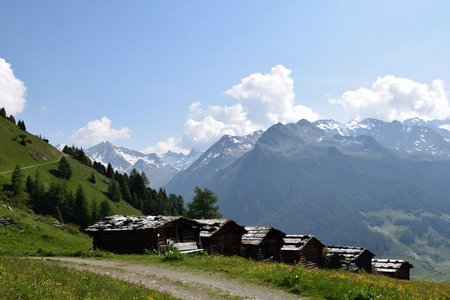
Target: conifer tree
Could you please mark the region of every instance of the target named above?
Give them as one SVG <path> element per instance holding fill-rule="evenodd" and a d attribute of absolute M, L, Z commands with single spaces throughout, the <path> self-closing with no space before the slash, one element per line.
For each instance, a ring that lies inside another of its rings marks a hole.
<path fill-rule="evenodd" d="M 213 192 L 207 188 L 202 189 L 196 186 L 195 191 L 195 195 L 191 203 L 188 204 L 187 216 L 191 218 L 198 219 L 203 219 L 201 218 L 209 219 L 220 218 L 222 217 L 219 211 L 219 207 L 216 204 L 219 200 L 217 196 Z"/>
<path fill-rule="evenodd" d="M 11 186 L 14 196 L 18 196 L 22 193 L 23 189 L 23 177 L 21 169 L 19 165 L 16 165 L 15 169 L 13 171 L 11 178 L 11 182 L 12 182 Z"/>
<path fill-rule="evenodd" d="M 112 213 L 112 208 L 108 200 L 103 200 L 100 205 L 99 213 L 99 217 L 102 218 L 106 216 L 110 216 Z"/>
<path fill-rule="evenodd" d="M 26 191 L 27 193 L 31 193 L 32 189 L 33 189 L 34 181 L 32 177 L 31 176 L 27 176 L 26 182 L 25 187 L 26 185 Z"/>
<path fill-rule="evenodd" d="M 89 224 L 89 215 L 88 204 L 86 196 L 84 191 L 81 185 L 79 185 L 76 191 L 74 204 L 73 209 L 73 215 L 78 225 L 79 225 L 83 228 L 87 227 Z"/>
<path fill-rule="evenodd" d="M 122 197 L 119 184 L 115 180 L 111 180 L 108 187 L 108 196 L 112 201 L 119 202 Z"/>
<path fill-rule="evenodd" d="M 13 124 L 17 124 L 16 123 L 15 119 L 13 115 L 10 115 L 8 118 L 8 120 L 12 122 Z"/>
<path fill-rule="evenodd" d="M 68 180 L 71 178 L 72 174 L 72 170 L 70 165 L 66 157 L 63 156 L 60 160 L 58 166 L 58 175 L 62 178 Z"/>
<path fill-rule="evenodd" d="M 3 106 L 0 110 L 0 117 L 7 118 L 6 113 L 6 111 L 4 107 Z"/>
<path fill-rule="evenodd" d="M 109 163 L 108 162 L 106 173 L 106 177 L 107 177 L 111 179 L 115 178 L 114 177 L 114 171 L 111 164 Z"/>
<path fill-rule="evenodd" d="M 91 183 L 95 184 L 96 182 L 96 178 L 94 173 L 92 171 L 89 179 L 88 179 Z"/>
<path fill-rule="evenodd" d="M 24 122 L 23 120 L 19 120 L 17 124 L 19 128 L 20 129 L 24 131 L 26 131 L 26 127 Z"/>

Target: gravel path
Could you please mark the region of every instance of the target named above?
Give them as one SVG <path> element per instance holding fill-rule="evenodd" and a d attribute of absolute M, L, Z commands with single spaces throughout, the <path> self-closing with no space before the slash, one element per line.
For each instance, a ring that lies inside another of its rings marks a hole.
<path fill-rule="evenodd" d="M 100 260 L 80 258 L 60 257 L 54 257 L 50 258 L 44 258 L 75 269 L 84 270 L 106 275 L 123 280 L 135 283 L 141 284 L 148 288 L 166 292 L 181 299 L 266 299 L 270 300 L 279 299 L 306 299 L 299 296 L 261 286 L 243 283 L 229 279 L 219 275 L 215 275 L 194 271 L 196 272 L 181 271 L 171 266 L 149 265 L 108 260 Z"/>

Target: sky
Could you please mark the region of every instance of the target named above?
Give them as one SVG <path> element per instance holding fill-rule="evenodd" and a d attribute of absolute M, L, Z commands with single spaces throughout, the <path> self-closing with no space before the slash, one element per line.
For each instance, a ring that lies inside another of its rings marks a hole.
<path fill-rule="evenodd" d="M 28 131 L 48 138 L 52 144 L 74 144 L 85 148 L 106 140 L 118 145 L 145 152 L 188 151 L 193 148 L 204 150 L 225 134 L 244 135 L 275 124 L 329 118 L 344 122 L 372 117 L 388 121 L 417 117 L 429 120 L 450 117 L 449 87 L 450 83 L 450 1 L 262 1 L 126 1 L 104 0 L 43 1 L 0 0 L 0 105 L 16 118 L 25 120 Z"/>

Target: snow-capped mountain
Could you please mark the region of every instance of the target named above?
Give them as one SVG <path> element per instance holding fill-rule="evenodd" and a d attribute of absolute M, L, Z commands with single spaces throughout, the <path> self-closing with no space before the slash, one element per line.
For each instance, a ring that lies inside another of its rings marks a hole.
<path fill-rule="evenodd" d="M 183 189 L 185 195 L 191 195 L 195 187 L 190 184 L 195 181 L 197 185 L 202 186 L 210 179 L 212 178 L 212 175 L 227 167 L 248 152 L 252 150 L 255 144 L 263 132 L 264 131 L 256 131 L 246 136 L 235 136 L 225 135 L 200 156 L 196 161 L 183 171 L 174 176 L 165 186 L 168 190 L 172 191 L 172 188 Z"/>
<path fill-rule="evenodd" d="M 386 122 L 375 119 L 365 119 L 360 122 L 354 121 L 344 124 L 331 120 L 320 120 L 312 123 L 329 135 L 352 136 L 356 137 L 362 135 L 371 136 L 383 145 L 391 149 L 407 155 L 411 157 L 450 158 L 450 145 L 447 140 L 450 140 L 450 131 L 444 128 L 450 129 L 450 120 L 437 121 L 437 120 L 427 122 L 419 119 L 410 119 L 403 122 L 396 121 Z"/>
<path fill-rule="evenodd" d="M 193 161 L 201 155 L 201 151 L 194 149 L 188 154 L 170 152 L 160 155 L 153 153 L 145 154 L 138 151 L 116 146 L 109 142 L 103 142 L 85 150 L 86 154 L 93 159 L 106 165 L 110 163 L 114 169 L 120 172 L 129 172 L 134 168 L 145 173 L 149 179 L 152 187 L 157 188 L 162 186 L 170 180 L 174 175 L 188 167 Z"/>

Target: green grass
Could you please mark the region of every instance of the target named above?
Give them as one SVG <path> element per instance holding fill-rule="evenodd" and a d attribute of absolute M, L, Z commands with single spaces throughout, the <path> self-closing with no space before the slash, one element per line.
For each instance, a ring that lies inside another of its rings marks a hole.
<path fill-rule="evenodd" d="M 78 255 L 88 253 L 92 246 L 92 241 L 88 236 L 80 232 L 77 226 L 59 224 L 54 218 L 37 215 L 25 209 L 11 208 L 12 212 L 8 207 L 8 204 L 0 201 L 0 216 L 5 218 L 11 218 L 15 223 L 14 225 L 4 226 L 0 226 L 0 254 L 5 255 Z"/>
<path fill-rule="evenodd" d="M 214 274 L 221 274 L 241 281 L 259 284 L 285 290 L 292 293 L 326 299 L 450 299 L 450 285 L 442 283 L 396 280 L 381 275 L 365 274 L 355 274 L 343 271 L 323 270 L 307 270 L 299 266 L 251 261 L 240 257 L 198 256 L 191 256 L 187 255 L 181 260 L 164 262 L 164 264 L 170 265 L 180 269 L 186 269 L 204 271 Z M 114 255 L 114 259 L 152 264 L 162 264 L 161 255 Z"/>
<path fill-rule="evenodd" d="M 20 130 L 16 125 L 5 119 L 0 117 L 0 172 L 2 172 L 13 169 L 17 163 L 23 166 L 28 166 L 58 160 L 61 155 L 59 151 L 52 146 L 41 139 L 29 133 Z M 21 135 L 25 135 L 26 146 L 22 145 L 19 142 L 23 139 L 18 136 Z"/>
<path fill-rule="evenodd" d="M 68 181 L 56 177 L 49 171 L 57 169 L 59 160 L 62 156 L 61 152 L 43 140 L 29 133 L 22 131 L 10 121 L 0 117 L 0 188 L 5 184 L 10 184 L 12 171 L 16 165 L 21 165 L 24 176 L 35 176 L 38 172 L 41 181 L 44 182 L 47 188 L 53 182 L 63 182 L 67 184 L 68 189 L 74 193 L 78 186 L 82 186 L 89 201 L 95 201 L 98 205 L 101 201 L 109 199 L 105 194 L 108 187 L 109 179 L 95 171 L 95 170 L 74 160 L 69 157 L 68 160 L 71 166 L 73 173 L 72 178 Z M 122 200 L 118 202 L 110 202 L 114 214 L 122 214 L 141 215 L 142 213 Z M 26 142 L 26 147 L 18 142 L 21 141 L 20 135 L 25 135 L 25 139 L 32 143 Z M 94 172 L 97 182 L 94 184 L 87 180 Z"/>
<path fill-rule="evenodd" d="M 5 299 L 176 299 L 167 294 L 147 289 L 141 286 L 114 279 L 107 276 L 99 275 L 84 271 L 79 271 L 57 266 L 45 261 L 25 259 L 10 257 L 0 257 L 0 298 Z"/>

